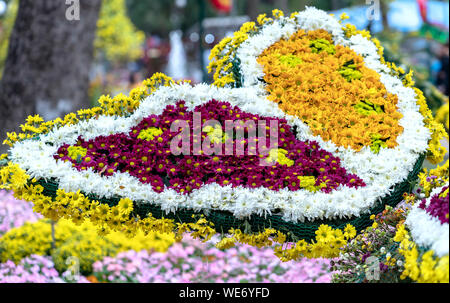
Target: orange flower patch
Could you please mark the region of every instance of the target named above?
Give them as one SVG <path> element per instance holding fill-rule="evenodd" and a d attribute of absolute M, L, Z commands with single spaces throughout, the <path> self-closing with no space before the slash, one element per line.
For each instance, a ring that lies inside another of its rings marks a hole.
<path fill-rule="evenodd" d="M 338 146 L 350 147 L 356 151 L 360 150 L 365 146 L 370 146 L 373 152 L 378 152 L 381 147 L 393 148 L 397 145 L 396 137 L 403 132 L 403 128 L 398 123 L 402 116 L 397 110 L 398 96 L 387 92 L 385 86 L 381 83 L 379 74 L 365 66 L 363 57 L 357 54 L 348 47 L 333 44 L 332 36 L 323 29 L 307 32 L 300 30 L 291 36 L 289 40 L 282 39 L 264 51 L 258 58 L 258 63 L 262 65 L 265 73 L 264 80 L 267 84 L 266 89 L 269 94 L 269 99 L 279 104 L 280 108 L 287 113 L 298 117 L 307 124 L 315 135 L 319 135 L 326 141 L 330 140 Z"/>

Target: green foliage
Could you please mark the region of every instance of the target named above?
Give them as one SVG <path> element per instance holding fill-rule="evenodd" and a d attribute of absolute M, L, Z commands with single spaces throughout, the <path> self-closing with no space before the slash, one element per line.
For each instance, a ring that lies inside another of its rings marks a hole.
<path fill-rule="evenodd" d="M 151 233 L 145 235 L 142 233 L 138 233 L 135 238 L 129 238 L 121 232 L 114 232 L 104 236 L 99 235 L 95 226 L 91 222 L 86 222 L 80 225 L 76 225 L 68 220 L 61 220 L 54 224 L 55 232 L 52 237 L 51 221 L 46 218 L 34 223 L 26 223 L 22 226 L 17 228 L 11 229 L 0 238 L 0 262 L 5 262 L 9 260 L 17 263 L 24 258 L 34 254 L 46 256 L 52 256 L 55 267 L 59 272 L 64 272 L 70 268 L 70 258 L 78 260 L 79 269 L 82 274 L 87 275 L 92 272 L 92 264 L 106 256 L 113 256 L 122 251 L 134 250 L 139 251 L 144 249 L 162 252 L 166 251 L 173 242 L 173 238 L 171 235 Z"/>
<path fill-rule="evenodd" d="M 173 13 L 176 9 L 175 0 L 155 0 L 151 1 L 133 0 L 126 0 L 127 5 L 131 20 L 138 28 L 148 34 L 155 34 L 161 36 L 167 37 L 170 31 L 180 28 L 185 30 L 197 23 L 199 16 L 199 0 L 187 0 L 186 12 L 180 11 L 178 21 Z M 206 13 L 207 17 L 216 15 L 212 8 L 208 5 L 205 5 Z"/>
<path fill-rule="evenodd" d="M 196 24 L 198 22 L 201 5 L 205 11 L 205 18 L 214 17 L 221 15 L 211 5 L 209 0 L 187 0 L 186 9 L 179 11 L 178 18 L 173 14 L 177 9 L 175 5 L 175 0 L 154 0 L 150 1 L 136 0 L 126 0 L 127 5 L 130 17 L 133 23 L 141 30 L 149 34 L 157 34 L 166 38 L 171 30 L 180 29 L 185 31 Z M 300 0 L 288 0 L 288 7 L 290 12 L 303 10 L 307 6 L 315 6 L 320 9 L 331 10 L 332 6 L 329 1 Z M 266 13 L 271 14 L 272 9 L 279 8 L 277 1 L 259 0 L 257 14 L 262 13 Z M 236 15 L 248 15 L 249 1 L 245 0 L 234 0 L 235 9 L 233 13 Z M 343 7 L 345 3 L 350 1 L 338 1 L 339 7 Z"/>
<path fill-rule="evenodd" d="M 8 50 L 9 44 L 9 40 L 11 33 L 12 29 L 14 25 L 18 9 L 18 0 L 13 0 L 8 3 L 7 9 L 3 15 L 0 20 L 0 78 L 1 78 Z"/>
<path fill-rule="evenodd" d="M 102 6 L 97 24 L 97 36 L 95 42 L 95 46 L 96 50 L 104 53 L 106 58 L 112 62 L 132 61 L 138 59 L 142 54 L 142 44 L 144 43 L 145 37 L 144 33 L 136 29 L 128 17 L 125 2 L 125 0 L 104 0 Z"/>

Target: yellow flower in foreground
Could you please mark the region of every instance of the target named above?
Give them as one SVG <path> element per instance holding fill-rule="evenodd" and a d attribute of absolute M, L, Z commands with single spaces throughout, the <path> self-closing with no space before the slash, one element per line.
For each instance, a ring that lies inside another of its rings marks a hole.
<path fill-rule="evenodd" d="M 118 204 L 119 211 L 122 213 L 126 214 L 126 215 L 130 214 L 133 210 L 133 203 L 131 199 L 127 198 L 123 199 L 121 199 Z"/>

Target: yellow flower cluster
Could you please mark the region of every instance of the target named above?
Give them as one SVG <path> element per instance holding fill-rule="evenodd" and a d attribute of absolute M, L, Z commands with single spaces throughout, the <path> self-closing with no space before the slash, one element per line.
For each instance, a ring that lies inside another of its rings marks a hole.
<path fill-rule="evenodd" d="M 270 163 L 275 162 L 281 165 L 285 165 L 289 167 L 293 165 L 294 161 L 288 158 L 286 155 L 288 151 L 284 149 L 279 148 L 281 149 L 274 148 L 269 151 L 269 155 L 266 159 L 266 162 Z"/>
<path fill-rule="evenodd" d="M 7 133 L 7 138 L 3 143 L 13 147 L 15 142 L 36 137 L 41 134 L 45 134 L 55 127 L 60 127 L 66 125 L 72 125 L 76 124 L 81 120 L 96 118 L 100 115 L 121 116 L 128 116 L 136 110 L 143 99 L 153 93 L 159 86 L 169 86 L 175 83 L 171 78 L 161 73 L 156 73 L 149 79 L 144 80 L 141 85 L 131 90 L 129 96 L 120 94 L 112 98 L 109 95 L 100 97 L 98 101 L 100 106 L 89 109 L 84 109 L 80 110 L 76 113 L 67 114 L 64 119 L 58 118 L 52 121 L 45 122 L 39 115 L 29 116 L 24 124 L 20 126 L 22 133 Z"/>
<path fill-rule="evenodd" d="M 228 138 L 228 136 L 227 134 L 223 132 L 222 127 L 219 125 L 212 126 L 208 125 L 203 128 L 203 132 L 206 132 L 208 137 L 209 137 L 212 144 L 216 143 L 220 144 L 221 143 L 225 143 Z"/>
<path fill-rule="evenodd" d="M 356 26 L 352 24 L 346 24 L 343 28 L 345 34 L 347 38 L 349 38 L 355 35 L 357 35 L 359 34 L 366 38 L 371 38 L 370 32 L 366 30 L 357 30 Z"/>
<path fill-rule="evenodd" d="M 92 264 L 106 256 L 114 256 L 119 252 L 131 250 L 139 251 L 144 250 L 152 250 L 160 252 L 165 252 L 174 241 L 173 235 L 166 235 L 153 232 L 146 235 L 140 231 L 135 237 L 130 239 L 120 232 L 113 232 L 104 237 L 97 235 L 95 226 L 91 222 L 86 222 L 79 226 L 76 225 L 70 221 L 64 219 L 54 223 L 54 238 L 52 235 L 52 224 L 51 220 L 44 219 L 34 223 L 27 223 L 21 227 L 15 228 L 7 232 L 0 240 L 0 261 L 3 262 L 10 260 L 18 262 L 25 257 L 33 254 L 44 255 L 52 255 L 57 270 L 64 271 L 67 267 L 66 261 L 70 257 L 77 257 L 80 262 L 80 268 L 82 272 L 90 272 L 92 268 Z"/>
<path fill-rule="evenodd" d="M 104 52 L 107 59 L 113 62 L 122 61 L 132 61 L 137 59 L 142 56 L 143 48 L 143 44 L 145 40 L 145 34 L 141 31 L 137 30 L 127 15 L 125 0 L 109 0 L 107 1 L 103 1 L 97 25 L 97 34 L 95 42 L 95 48 Z"/>
<path fill-rule="evenodd" d="M 298 117 L 308 124 L 315 135 L 319 135 L 326 141 L 330 140 L 339 146 L 350 147 L 357 151 L 366 146 L 374 145 L 374 136 L 385 146 L 391 148 L 397 146 L 396 137 L 404 131 L 398 122 L 402 116 L 397 110 L 397 96 L 390 94 L 379 80 L 380 76 L 376 72 L 365 67 L 363 58 L 347 47 L 333 44 L 331 34 L 322 29 L 308 32 L 300 30 L 287 40 L 283 39 L 269 47 L 259 56 L 258 61 L 264 68 L 266 87 L 269 94 L 269 99 L 278 103 L 281 109 L 287 113 Z M 286 64 L 279 59 L 286 55 L 297 56 L 299 64 Z M 374 150 L 379 150 L 380 144 Z"/>
<path fill-rule="evenodd" d="M 96 226 L 98 235 L 103 236 L 119 233 L 130 239 L 156 233 L 168 235 L 174 235 L 177 241 L 181 240 L 184 233 L 190 233 L 195 238 L 208 242 L 215 233 L 214 224 L 208 221 L 203 215 L 194 223 L 176 223 L 171 219 L 157 219 L 150 215 L 143 219 L 133 215 L 133 202 L 129 199 L 121 199 L 117 205 L 111 206 L 91 200 L 79 192 L 75 193 L 58 190 L 54 199 L 43 194 L 43 187 L 39 185 L 27 184 L 29 178 L 23 170 L 16 165 L 10 163 L 0 170 L 0 180 L 5 188 L 13 190 L 16 198 L 34 202 L 35 211 L 54 221 L 66 222 L 68 219 L 81 228 L 87 225 Z M 320 257 L 334 257 L 338 255 L 339 248 L 345 245 L 347 241 L 357 235 L 354 226 L 347 225 L 344 231 L 323 225 L 316 232 L 316 240 L 309 244 L 303 240 L 298 241 L 294 248 L 284 249 L 278 246 L 275 250 L 277 256 L 286 261 L 298 258 L 302 256 L 313 258 Z M 244 243 L 258 247 L 269 246 L 275 243 L 284 244 L 287 237 L 281 232 L 274 229 L 267 229 L 263 232 L 256 234 L 242 232 L 242 230 L 230 229 L 231 238 L 226 238 L 219 242 L 218 247 L 225 248 L 233 246 L 235 242 Z"/>
<path fill-rule="evenodd" d="M 329 180 L 325 180 L 325 182 L 321 182 L 318 186 L 315 185 L 316 181 L 316 178 L 313 176 L 299 176 L 297 177 L 300 181 L 299 187 L 300 185 L 300 187 L 312 192 L 316 192 L 323 188 L 327 187 L 326 182 Z"/>
<path fill-rule="evenodd" d="M 142 130 L 138 136 L 138 140 L 139 139 L 150 141 L 153 140 L 156 136 L 160 136 L 163 132 L 161 129 L 153 127 L 151 127 L 151 128 L 143 130 Z"/>
<path fill-rule="evenodd" d="M 444 164 L 428 171 L 425 167 L 422 172 L 418 176 L 420 182 L 420 186 L 424 189 L 424 194 L 428 197 L 433 188 L 444 186 L 449 180 L 449 159 Z"/>
<path fill-rule="evenodd" d="M 261 27 L 265 24 L 273 22 L 274 18 L 267 18 L 265 13 L 257 17 L 257 24 L 254 22 L 248 22 L 243 24 L 240 29 L 234 33 L 233 37 L 226 37 L 215 46 L 211 51 L 209 59 L 208 72 L 210 73 L 214 72 L 213 76 L 214 80 L 213 86 L 223 87 L 229 85 L 233 85 L 236 81 L 235 76 L 232 70 L 237 49 L 252 33 L 256 33 L 260 27 Z M 282 11 L 275 9 L 271 13 L 276 20 L 284 16 Z M 294 19 L 294 14 L 290 17 Z"/>
<path fill-rule="evenodd" d="M 200 239 L 204 242 L 210 240 L 212 236 L 216 234 L 213 223 L 208 221 L 202 214 L 200 217 L 195 223 L 177 223 L 176 232 L 176 240 L 179 241 L 182 239 L 184 233 L 190 233 L 192 237 L 196 239 Z M 195 218 L 196 216 L 194 215 L 191 217 Z"/>
<path fill-rule="evenodd" d="M 224 39 L 215 46 L 211 51 L 209 58 L 210 62 L 208 66 L 208 73 L 215 71 L 213 76 L 214 80 L 214 85 L 219 87 L 223 87 L 231 83 L 235 82 L 234 76 L 232 72 L 233 62 L 236 50 L 242 42 L 248 39 L 248 33 L 255 29 L 255 22 L 248 22 L 243 24 L 239 31 L 235 32 L 233 37 L 228 37 Z"/>
<path fill-rule="evenodd" d="M 429 143 L 427 158 L 432 164 L 437 164 L 443 161 L 446 153 L 446 148 L 442 145 L 441 141 L 444 137 L 448 139 L 448 135 L 445 129 L 443 124 L 436 121 L 433 116 L 431 110 L 429 109 L 422 91 L 414 87 L 417 97 L 417 103 L 420 107 L 420 112 L 424 118 L 424 122 L 426 127 L 430 130 L 431 134 L 431 139 Z"/>
<path fill-rule="evenodd" d="M 400 278 L 404 279 L 408 277 L 414 281 L 421 283 L 449 283 L 449 256 L 447 255 L 440 258 L 434 256 L 433 250 L 430 250 L 422 254 L 415 243 L 410 240 L 410 235 L 404 225 L 400 225 L 393 240 L 400 243 L 399 252 L 405 258 L 404 265 L 404 270 Z"/>
<path fill-rule="evenodd" d="M 29 177 L 24 170 L 23 170 L 16 164 L 9 162 L 4 167 L 0 167 L 0 189 L 13 190 L 22 190 L 28 182 Z"/>
<path fill-rule="evenodd" d="M 348 224 L 343 231 L 339 229 L 334 229 L 327 225 L 321 225 L 316 232 L 315 240 L 309 243 L 303 239 L 296 242 L 289 247 L 286 242 L 287 236 L 281 232 L 271 228 L 266 229 L 262 232 L 255 234 L 244 233 L 238 229 L 230 229 L 231 237 L 226 237 L 216 244 L 216 248 L 225 249 L 235 246 L 236 243 L 246 244 L 258 247 L 271 246 L 275 243 L 278 244 L 274 249 L 275 254 L 284 262 L 297 259 L 302 257 L 313 258 L 321 257 L 328 258 L 338 257 L 339 253 L 339 249 L 347 244 L 347 241 L 356 236 L 356 229 L 352 226 Z"/>
<path fill-rule="evenodd" d="M 327 225 L 322 224 L 315 233 L 316 233 L 315 239 L 310 243 L 308 243 L 303 239 L 297 242 L 294 247 L 282 250 L 282 247 L 277 247 L 275 250 L 276 255 L 283 261 L 295 260 L 301 257 L 314 258 L 324 257 L 325 258 L 333 258 L 338 256 L 341 248 L 346 245 L 348 241 L 356 236 L 356 230 L 353 226 L 348 224 L 343 231 L 339 229 L 334 229 Z"/>
<path fill-rule="evenodd" d="M 85 157 L 87 153 L 87 149 L 80 146 L 71 146 L 67 148 L 68 152 L 68 156 L 73 159 L 76 160 L 79 158 Z"/>
<path fill-rule="evenodd" d="M 435 120 L 438 122 L 443 124 L 448 132 L 449 130 L 449 102 L 447 97 L 446 100 L 446 101 L 436 112 Z"/>

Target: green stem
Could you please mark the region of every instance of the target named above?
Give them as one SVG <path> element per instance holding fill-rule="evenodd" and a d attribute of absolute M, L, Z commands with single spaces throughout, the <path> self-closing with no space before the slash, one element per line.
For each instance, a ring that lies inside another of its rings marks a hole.
<path fill-rule="evenodd" d="M 53 220 L 51 220 L 51 233 L 52 241 L 51 246 L 53 251 L 54 250 L 56 249 L 56 245 L 55 230 L 55 226 L 56 222 Z"/>

